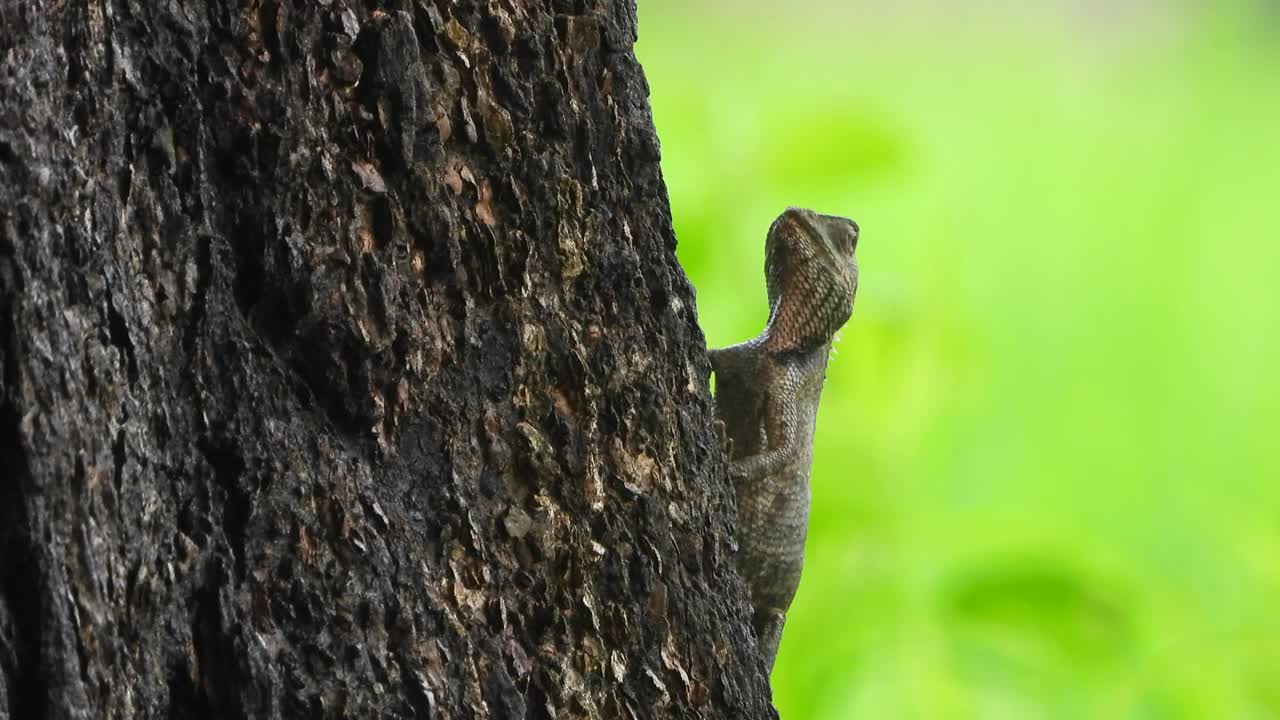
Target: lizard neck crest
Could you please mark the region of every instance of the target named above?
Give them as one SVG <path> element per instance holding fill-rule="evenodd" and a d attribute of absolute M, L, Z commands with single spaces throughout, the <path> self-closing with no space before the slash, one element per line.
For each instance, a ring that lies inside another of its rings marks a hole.
<path fill-rule="evenodd" d="M 769 319 L 763 334 L 766 347 L 775 352 L 817 349 L 829 345 L 834 335 L 850 317 L 857 288 L 858 273 L 855 253 L 858 235 L 857 225 L 846 218 L 818 214 L 808 210 L 789 208 L 776 219 L 770 228 L 766 241 L 765 271 L 770 309 Z"/>

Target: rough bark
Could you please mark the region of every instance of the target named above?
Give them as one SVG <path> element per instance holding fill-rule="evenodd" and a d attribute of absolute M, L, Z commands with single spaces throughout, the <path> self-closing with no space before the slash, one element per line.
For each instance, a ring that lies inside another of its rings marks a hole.
<path fill-rule="evenodd" d="M 696 324 L 693 291 L 678 265 L 645 81 L 632 52 L 637 18 L 628 0 L 350 2 L 141 0 L 0 1 L 0 715 L 23 717 L 771 717 L 768 688 L 749 628 L 749 604 L 732 562 L 733 505 L 712 423 L 703 337 Z"/>

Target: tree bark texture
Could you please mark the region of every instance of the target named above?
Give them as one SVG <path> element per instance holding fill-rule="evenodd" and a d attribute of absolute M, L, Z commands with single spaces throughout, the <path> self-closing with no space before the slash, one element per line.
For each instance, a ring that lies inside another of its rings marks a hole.
<path fill-rule="evenodd" d="M 253 717 L 612 718 L 773 716 L 767 683 L 754 647 L 745 590 L 733 566 L 733 501 L 717 441 L 693 291 L 678 264 L 644 78 L 633 53 L 636 13 L 628 0 L 420 0 L 387 3 L 334 0 L 0 0 L 0 714 L 16 718 Z"/>

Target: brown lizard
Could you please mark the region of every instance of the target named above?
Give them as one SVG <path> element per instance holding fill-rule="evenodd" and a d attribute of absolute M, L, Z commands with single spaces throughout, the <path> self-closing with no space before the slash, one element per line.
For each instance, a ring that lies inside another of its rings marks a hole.
<path fill-rule="evenodd" d="M 809 481 L 817 410 L 833 338 L 851 315 L 859 277 L 855 253 L 860 229 L 853 220 L 790 207 L 773 222 L 766 239 L 765 271 L 770 312 L 766 326 L 757 338 L 729 347 L 708 351 L 716 378 L 716 413 L 725 430 L 738 509 L 738 567 L 751 591 L 755 628 L 766 669 L 772 671 L 787 611 L 796 593 L 802 570 L 810 500 Z"/>

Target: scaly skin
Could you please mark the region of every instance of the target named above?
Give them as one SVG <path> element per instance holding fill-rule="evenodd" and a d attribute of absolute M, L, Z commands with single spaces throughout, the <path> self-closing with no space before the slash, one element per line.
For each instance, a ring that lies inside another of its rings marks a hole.
<path fill-rule="evenodd" d="M 751 589 L 756 631 L 767 670 L 772 670 L 786 614 L 797 589 L 802 569 L 810 499 L 809 480 L 817 410 L 833 336 L 850 317 L 857 288 L 857 224 L 845 218 L 820 214 L 791 207 L 776 219 L 767 234 L 765 270 L 771 314 L 762 333 L 750 341 L 709 352 L 716 379 L 716 410 L 730 444 L 730 474 L 734 482 L 738 508 L 738 568 Z"/>

